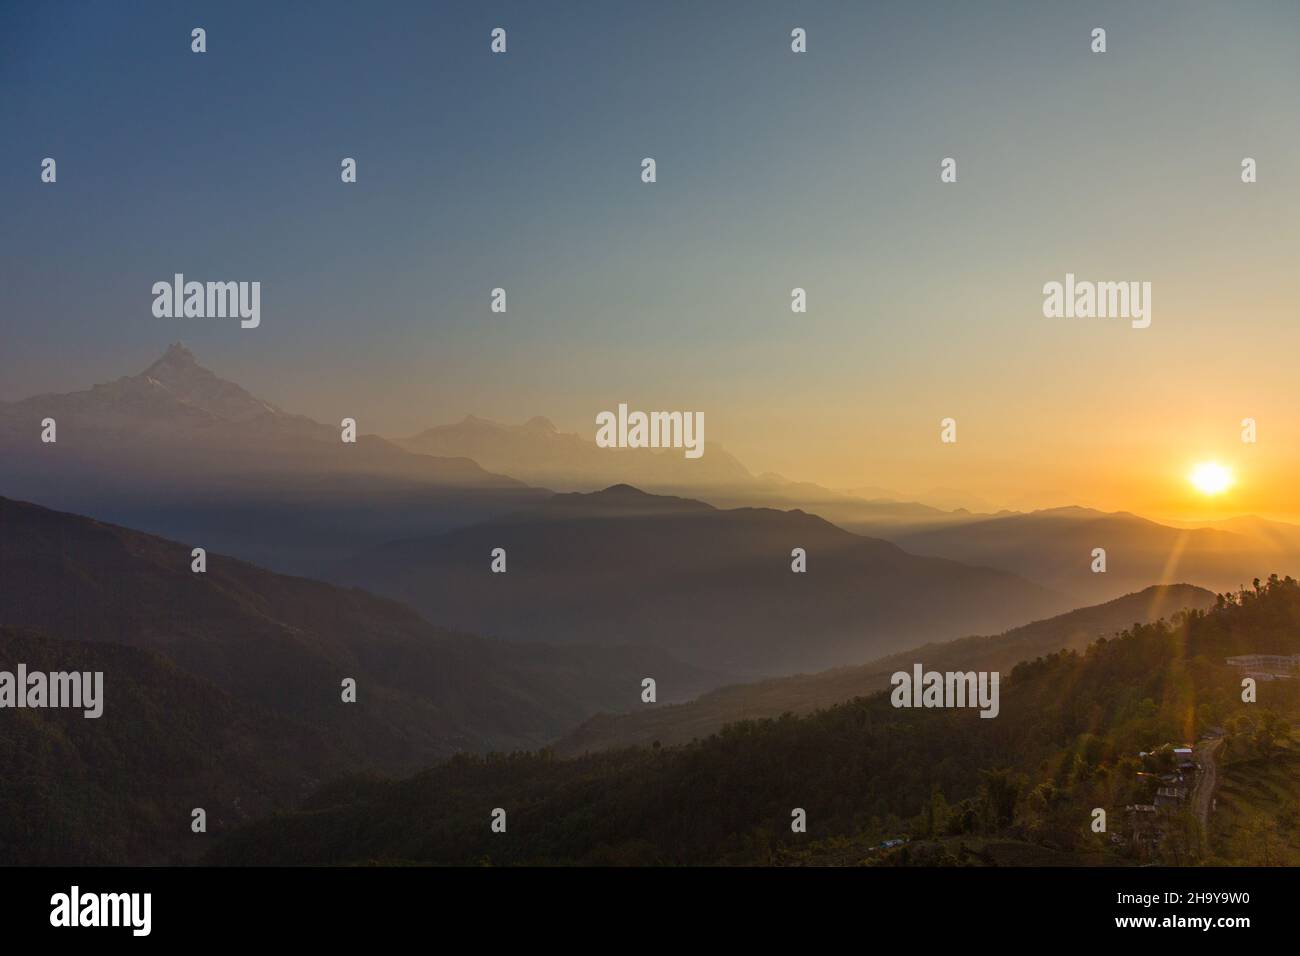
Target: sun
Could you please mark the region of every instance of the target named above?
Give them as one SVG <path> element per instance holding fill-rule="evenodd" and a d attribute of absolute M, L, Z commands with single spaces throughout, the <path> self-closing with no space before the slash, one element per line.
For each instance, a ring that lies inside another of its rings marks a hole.
<path fill-rule="evenodd" d="M 1216 462 L 1208 461 L 1196 465 L 1188 477 L 1190 482 L 1197 490 L 1206 495 L 1217 495 L 1228 489 L 1233 484 L 1233 476 L 1230 469 Z"/>

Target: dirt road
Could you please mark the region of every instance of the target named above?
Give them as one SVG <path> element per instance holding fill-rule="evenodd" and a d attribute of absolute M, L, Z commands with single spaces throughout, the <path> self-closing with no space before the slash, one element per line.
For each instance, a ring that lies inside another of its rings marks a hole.
<path fill-rule="evenodd" d="M 1208 818 L 1217 783 L 1217 753 L 1223 742 L 1223 738 L 1216 738 L 1204 741 L 1196 745 L 1196 755 L 1202 771 L 1191 797 L 1191 804 L 1204 829 L 1208 830 Z"/>

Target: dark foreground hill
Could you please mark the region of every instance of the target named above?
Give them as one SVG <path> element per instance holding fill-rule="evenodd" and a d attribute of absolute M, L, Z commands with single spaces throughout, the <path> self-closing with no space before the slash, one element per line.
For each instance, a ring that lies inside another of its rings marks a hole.
<path fill-rule="evenodd" d="M 403 600 L 441 623 L 510 639 L 656 646 L 699 666 L 747 677 L 805 672 L 864 660 L 932 640 L 998 630 L 1068 609 L 1059 595 L 1005 572 L 910 554 L 887 542 L 855 535 L 806 512 L 747 508 L 722 510 L 695 500 L 651 495 L 622 484 L 593 494 L 563 494 L 512 515 L 435 536 L 400 541 L 365 553 L 339 567 L 333 577 Z M 491 573 L 491 555 L 498 547 L 507 553 L 507 573 Z M 806 551 L 807 573 L 792 572 L 792 550 Z M 661 696 L 683 697 L 660 679 Z"/>
<path fill-rule="evenodd" d="M 326 779 L 356 770 L 408 771 L 455 753 L 541 746 L 599 710 L 639 706 L 642 676 L 655 673 L 688 694 L 716 683 L 717 676 L 685 667 L 657 649 L 513 644 L 435 628 L 406 606 L 359 591 L 272 573 L 218 554 L 207 554 L 207 572 L 192 572 L 190 546 L 0 497 L 0 671 L 103 671 L 105 711 L 97 720 L 55 710 L 0 709 L 0 806 L 7 811 L 0 862 L 155 862 L 194 853 L 187 816 L 194 805 L 209 810 L 209 833 L 297 798 Z M 343 680 L 356 680 L 356 703 L 343 702 Z"/>
<path fill-rule="evenodd" d="M 24 708 L 0 712 L 0 865 L 160 863 L 192 859 L 208 849 L 210 837 L 190 830 L 194 808 L 206 811 L 208 832 L 214 834 L 292 803 L 321 783 L 355 766 L 340 748 L 316 729 L 239 699 L 149 651 L 112 644 L 59 641 L 23 631 L 0 627 L 0 670 L 13 674 L 20 663 L 30 672 L 103 672 L 106 702 L 101 717 L 86 720 L 82 710 Z"/>
<path fill-rule="evenodd" d="M 1300 585 L 1287 578 L 1240 594 L 1207 610 L 1181 614 L 1173 624 L 1138 625 L 1120 637 L 1021 664 L 1003 679 L 1000 716 L 983 720 L 971 709 L 898 709 L 883 692 L 807 716 L 738 723 L 702 741 L 681 747 L 623 749 L 565 761 L 548 752 L 484 758 L 460 757 L 410 779 L 394 781 L 359 776 L 324 787 L 297 812 L 251 825 L 225 839 L 210 858 L 217 863 L 353 863 L 403 861 L 443 864 L 598 863 L 689 864 L 726 862 L 755 863 L 832 859 L 837 848 L 860 846 L 861 859 L 918 860 L 930 853 L 930 862 L 991 862 L 993 856 L 943 842 L 997 840 L 1050 850 L 1054 859 L 1102 859 L 1121 864 L 1152 856 L 1172 862 L 1248 859 L 1247 850 L 1195 831 L 1145 850 L 1091 832 L 1092 808 L 1109 809 L 1112 835 L 1121 837 L 1124 805 L 1151 802 L 1158 781 L 1139 776 L 1138 750 L 1193 739 L 1212 726 L 1227 727 L 1229 750 L 1256 750 L 1266 756 L 1283 742 L 1300 705 L 1293 681 L 1270 682 L 1260 703 L 1242 703 L 1238 672 L 1223 661 L 1229 654 L 1300 654 Z M 873 856 L 866 846 L 885 837 L 909 837 L 914 844 Z M 1274 827 L 1295 826 L 1289 807 L 1266 807 Z M 495 808 L 507 811 L 507 832 L 494 832 L 490 825 Z M 807 813 L 807 833 L 791 832 L 792 811 Z"/>

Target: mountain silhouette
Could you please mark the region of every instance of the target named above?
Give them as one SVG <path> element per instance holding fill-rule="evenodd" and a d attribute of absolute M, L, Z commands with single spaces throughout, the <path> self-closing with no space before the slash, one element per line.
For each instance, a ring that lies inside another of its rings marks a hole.
<path fill-rule="evenodd" d="M 509 511 L 544 494 L 512 478 L 490 473 L 469 459 L 414 454 L 360 428 L 356 444 L 343 443 L 340 427 L 286 412 L 200 365 L 193 352 L 176 343 L 141 373 L 73 393 L 44 395 L 0 405 L 0 455 L 5 461 L 0 494 L 190 540 L 283 570 L 307 572 L 320 562 L 405 533 L 439 530 Z M 41 423 L 51 417 L 57 424 L 57 443 L 41 442 Z"/>
<path fill-rule="evenodd" d="M 908 554 L 891 543 L 849 533 L 812 514 L 768 509 L 720 509 L 690 498 L 654 495 L 622 483 L 597 492 L 560 494 L 514 514 L 437 535 L 402 540 L 360 553 L 329 572 L 332 580 L 361 585 L 411 603 L 432 619 L 500 637 L 561 642 L 640 643 L 664 648 L 682 659 L 737 676 L 791 673 L 862 661 L 926 641 L 1003 628 L 1065 609 L 1060 596 L 1005 572 Z M 507 572 L 491 573 L 489 557 L 497 547 L 507 551 Z M 807 552 L 807 573 L 792 573 L 792 549 Z"/>
<path fill-rule="evenodd" d="M 585 490 L 624 481 L 647 487 L 668 486 L 683 488 L 717 485 L 734 485 L 755 480 L 747 469 L 715 443 L 706 443 L 706 451 L 699 459 L 686 459 L 680 449 L 649 449 L 603 448 L 575 434 L 563 433 L 549 420 L 538 415 L 521 425 L 506 425 L 470 415 L 456 424 L 432 427 L 414 436 L 394 440 L 403 447 L 422 454 L 470 458 L 490 469 L 501 468 L 503 473 L 515 475 L 530 483 L 562 489 L 576 487 Z"/>
<path fill-rule="evenodd" d="M 1300 570 L 1300 528 L 1272 523 L 1276 538 L 1272 543 L 1262 530 L 1268 523 L 1231 522 L 1222 527 L 1173 528 L 1126 512 L 1108 513 L 1086 508 L 1066 507 L 986 519 L 896 535 L 889 538 L 910 552 L 1001 568 L 1066 594 L 1079 604 L 1108 600 L 1153 583 L 1189 582 L 1218 591 L 1231 591 L 1273 571 L 1290 574 Z M 1106 572 L 1093 572 L 1093 549 L 1106 549 Z M 1289 539 L 1275 530 L 1288 528 L 1293 534 Z"/>
<path fill-rule="evenodd" d="M 689 496 L 726 508 L 762 506 L 811 510 L 842 526 L 874 535 L 886 529 L 914 530 L 933 525 L 970 520 L 970 513 L 956 514 L 915 502 L 878 499 L 873 488 L 868 496 L 832 490 L 810 482 L 795 482 L 773 473 L 754 474 L 717 443 L 707 442 L 704 456 L 687 460 L 678 449 L 599 448 L 592 440 L 561 431 L 545 417 L 535 417 L 521 425 L 503 424 L 470 415 L 458 423 L 433 427 L 415 435 L 393 440 L 406 449 L 424 454 L 468 457 L 490 470 L 559 491 L 591 492 L 618 483 L 627 483 L 657 494 Z"/>
<path fill-rule="evenodd" d="M 275 573 L 209 551 L 206 573 L 192 572 L 190 546 L 74 515 L 0 498 L 0 624 L 64 640 L 114 643 L 162 655 L 187 672 L 265 710 L 319 727 L 364 766 L 392 767 L 460 751 L 541 745 L 603 707 L 622 709 L 639 705 L 640 680 L 649 670 L 662 673 L 685 694 L 698 690 L 714 677 L 677 663 L 661 651 L 642 647 L 555 647 L 534 643 L 518 645 L 435 628 L 406 606 L 360 591 Z M 349 677 L 358 681 L 360 703 L 352 709 L 340 705 L 340 681 Z"/>

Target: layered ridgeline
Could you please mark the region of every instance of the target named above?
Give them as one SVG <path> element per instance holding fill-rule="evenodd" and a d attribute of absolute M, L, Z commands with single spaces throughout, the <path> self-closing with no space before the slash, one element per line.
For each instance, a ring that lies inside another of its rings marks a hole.
<path fill-rule="evenodd" d="M 201 366 L 189 350 L 175 344 L 143 372 L 77 392 L 42 395 L 0 405 L 0 495 L 103 518 L 175 538 L 203 541 L 208 547 L 284 570 L 309 571 L 322 561 L 404 534 L 438 530 L 514 509 L 544 493 L 485 470 L 469 459 L 418 455 L 369 433 L 364 421 L 358 422 L 356 443 L 344 443 L 340 423 L 323 423 L 283 410 Z M 42 441 L 52 419 L 54 442 Z"/>
<path fill-rule="evenodd" d="M 280 408 L 206 368 L 184 346 L 174 345 L 144 371 L 79 391 L 0 403 L 0 494 L 104 519 L 177 539 L 202 541 L 209 547 L 279 570 L 318 576 L 323 566 L 362 549 L 399 538 L 434 534 L 529 507 L 550 494 L 539 487 L 588 492 L 622 482 L 661 494 L 698 498 L 721 508 L 766 507 L 808 510 L 852 532 L 893 541 L 907 551 L 1008 571 L 1067 597 L 1062 607 L 1104 601 L 1154 583 L 1190 581 L 1216 589 L 1233 588 L 1272 569 L 1300 572 L 1300 527 L 1248 517 L 1196 529 L 1174 528 L 1127 514 L 1065 508 L 1027 514 L 984 515 L 933 506 L 953 497 L 945 492 L 927 503 L 870 497 L 895 493 L 871 487 L 843 492 L 770 474 L 756 475 L 715 443 L 700 458 L 688 459 L 679 450 L 602 448 L 539 417 L 514 427 L 473 418 L 394 441 L 374 435 L 365 419 L 357 422 L 357 442 L 344 443 L 339 421 L 321 422 Z M 1099 546 L 1108 550 L 1107 574 L 1091 573 L 1091 552 Z M 54 442 L 42 441 L 52 420 Z"/>
<path fill-rule="evenodd" d="M 1272 571 L 1300 574 L 1300 526 L 1249 516 L 1184 528 L 1163 524 L 1128 513 L 1069 507 L 1027 513 L 979 514 L 966 509 L 992 511 L 994 506 L 958 491 L 937 489 L 913 498 L 885 488 L 868 486 L 839 490 L 768 474 L 754 474 L 719 445 L 706 443 L 706 454 L 689 460 L 678 450 L 603 448 L 540 417 L 515 426 L 469 417 L 458 423 L 434 427 L 394 443 L 425 454 L 469 457 L 485 468 L 559 491 L 592 491 L 623 482 L 654 494 L 695 498 L 721 508 L 760 507 L 806 510 L 855 533 L 892 541 L 909 552 L 1009 571 L 1068 597 L 1070 606 L 1106 602 L 1155 583 L 1189 581 L 1217 590 L 1231 590 Z M 1093 573 L 1093 548 L 1107 549 L 1107 573 Z"/>
<path fill-rule="evenodd" d="M 1300 714 L 1300 690 L 1292 680 L 1261 684 L 1259 703 L 1242 703 L 1240 675 L 1224 658 L 1247 653 L 1300 654 L 1300 586 L 1290 579 L 1244 593 L 1205 611 L 1189 611 L 1170 624 L 1137 625 L 1121 636 L 1020 664 L 1002 679 L 1000 715 L 982 720 L 974 709 L 898 709 L 884 692 L 807 716 L 738 723 L 707 739 L 679 747 L 625 749 L 562 760 L 550 752 L 490 758 L 458 758 L 404 781 L 357 777 L 324 787 L 295 813 L 250 825 L 225 839 L 210 859 L 222 864 L 414 862 L 441 864 L 591 863 L 960 862 L 1255 861 L 1256 843 L 1236 838 L 1240 810 L 1255 815 L 1249 826 L 1272 834 L 1272 858 L 1298 851 L 1294 785 L 1244 799 L 1225 785 L 1206 834 L 1196 831 L 1144 851 L 1108 839 L 1124 832 L 1124 805 L 1151 802 L 1158 780 L 1139 776 L 1138 752 L 1169 742 L 1193 741 L 1211 727 L 1224 727 L 1229 738 L 1220 755 L 1225 779 L 1240 781 L 1253 765 L 1294 767 L 1288 727 Z M 1110 812 L 1109 833 L 1092 833 L 1092 808 Z M 910 844 L 886 852 L 869 849 L 886 838 L 910 838 Z M 807 833 L 791 832 L 792 810 L 806 811 Z M 491 823 L 496 808 L 506 811 L 506 832 L 494 832 Z"/>
<path fill-rule="evenodd" d="M 888 538 L 910 552 L 994 567 L 1014 573 L 1070 596 L 1077 603 L 1103 601 L 1154 583 L 1189 581 L 1217 591 L 1231 591 L 1272 572 L 1300 574 L 1300 526 L 1248 517 L 1192 528 L 1171 527 L 1126 512 L 1108 513 L 1085 508 L 1070 507 L 983 519 L 946 527 L 886 534 Z M 1106 573 L 1093 573 L 1093 549 L 1106 549 Z"/>
<path fill-rule="evenodd" d="M 0 625 L 57 641 L 41 647 L 41 662 L 21 658 L 19 645 L 0 644 L 0 669 L 80 670 L 88 658 L 129 661 L 135 670 L 106 666 L 102 716 L 76 725 L 81 735 L 69 737 L 50 725 L 48 734 L 79 754 L 83 746 L 117 749 L 122 766 L 84 754 L 75 761 L 110 794 L 119 775 L 131 774 L 139 812 L 105 818 L 101 828 L 149 831 L 154 794 L 169 792 L 167 761 L 136 761 L 131 749 L 154 753 L 156 725 L 134 702 L 155 694 L 174 708 L 173 721 L 194 745 L 175 743 L 193 759 L 215 761 L 223 734 L 239 742 L 240 761 L 265 767 L 267 779 L 292 782 L 275 793 L 292 796 L 329 774 L 358 768 L 411 769 L 455 752 L 537 747 L 599 710 L 640 706 L 641 679 L 655 673 L 686 696 L 716 683 L 717 677 L 678 663 L 656 648 L 510 644 L 435 628 L 406 606 L 359 591 L 273 573 L 209 552 L 204 573 L 192 572 L 192 547 L 81 517 L 0 498 Z M 36 777 L 13 770 L 27 764 L 7 760 L 0 781 L 7 805 L 32 802 L 42 790 L 22 791 Z M 241 793 L 245 812 L 254 812 L 262 787 L 235 763 L 226 790 Z M 69 789 L 47 812 L 88 813 L 79 789 Z M 60 711 L 23 711 L 23 728 L 65 719 Z M 157 833 L 133 846 L 146 857 L 170 845 Z M 27 757 L 43 766 L 40 746 L 29 748 L 20 734 L 8 739 Z M 342 680 L 356 680 L 356 703 L 342 702 Z M 90 860 L 88 844 L 64 856 L 67 862 Z M 185 695 L 168 688 L 180 680 L 201 690 Z M 19 711 L 4 710 L 0 718 L 11 729 Z M 286 750 L 289 739 L 311 741 Z"/>
<path fill-rule="evenodd" d="M 888 529 L 903 531 L 959 523 L 987 516 L 908 500 L 892 491 L 874 488 L 840 491 L 808 482 L 792 481 L 774 473 L 755 474 L 719 444 L 705 441 L 705 454 L 691 460 L 676 449 L 599 448 L 593 440 L 559 430 L 550 420 L 539 416 L 517 426 L 470 416 L 457 423 L 432 427 L 412 436 L 392 440 L 406 449 L 426 455 L 470 458 L 487 469 L 561 492 L 590 492 L 618 484 L 630 484 L 654 494 L 697 498 L 725 508 L 761 506 L 812 511 L 836 523 L 874 535 Z"/>
<path fill-rule="evenodd" d="M 362 554 L 331 571 L 332 579 L 363 586 L 405 601 L 441 623 L 511 639 L 617 644 L 640 643 L 660 647 L 687 661 L 739 676 L 789 674 L 860 661 L 931 640 L 994 631 L 1067 609 L 1062 597 L 1006 572 L 909 554 L 890 543 L 853 534 L 811 514 L 763 509 L 719 509 L 695 500 L 651 495 L 622 484 L 593 494 L 560 494 L 522 512 L 438 535 L 395 542 Z M 792 552 L 798 548 L 806 554 L 806 573 L 794 573 Z M 503 549 L 506 573 L 491 573 L 492 553 Z M 661 698 L 683 699 L 677 688 L 660 679 Z"/>
<path fill-rule="evenodd" d="M 1113 601 L 1024 625 L 994 636 L 976 636 L 921 646 L 862 665 L 841 667 L 819 673 L 769 679 L 760 682 L 722 687 L 688 702 L 640 709 L 626 713 L 597 715 L 553 745 L 558 754 L 569 756 L 621 746 L 685 743 L 721 730 L 724 725 L 742 720 L 781 716 L 786 713 L 805 714 L 888 688 L 893 673 L 911 670 L 915 662 L 923 662 L 927 669 L 942 671 L 1008 671 L 1017 663 L 1065 649 L 1082 650 L 1099 637 L 1110 637 L 1135 624 L 1151 623 L 1186 609 L 1206 609 L 1216 602 L 1214 593 L 1189 585 L 1154 586 Z"/>

